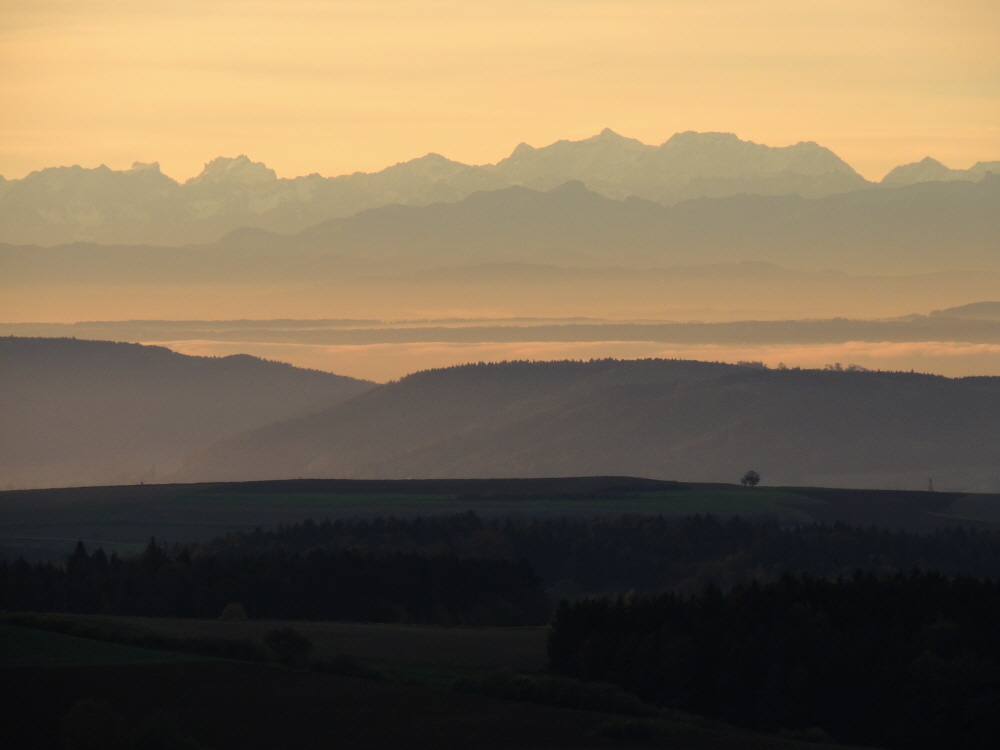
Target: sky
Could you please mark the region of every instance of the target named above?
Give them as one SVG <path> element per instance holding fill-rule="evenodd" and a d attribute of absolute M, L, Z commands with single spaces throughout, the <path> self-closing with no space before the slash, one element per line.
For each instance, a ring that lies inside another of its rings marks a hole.
<path fill-rule="evenodd" d="M 829 147 L 869 179 L 879 179 L 893 166 L 932 156 L 957 169 L 1000 158 L 1000 2 L 990 0 L 593 0 L 4 0 L 0 16 L 0 173 L 10 180 L 44 167 L 75 164 L 126 169 L 135 161 L 156 162 L 174 179 L 189 179 L 214 157 L 246 154 L 286 176 L 374 171 L 433 151 L 466 163 L 494 163 L 523 141 L 536 146 L 594 135 L 605 127 L 655 145 L 684 130 L 735 132 L 739 137 L 774 146 L 812 140 Z"/>

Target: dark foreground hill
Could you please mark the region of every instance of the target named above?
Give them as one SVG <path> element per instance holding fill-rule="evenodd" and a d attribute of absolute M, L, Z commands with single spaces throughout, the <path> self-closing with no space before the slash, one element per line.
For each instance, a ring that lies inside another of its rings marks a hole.
<path fill-rule="evenodd" d="M 83 340 L 9 337 L 0 339 L 0 486 L 14 487 L 137 482 L 170 471 L 192 450 L 263 424 L 323 408 L 370 388 L 370 382 L 290 366 L 245 355 L 218 358 L 183 356 L 161 347 Z"/>
<path fill-rule="evenodd" d="M 387 750 L 421 748 L 487 750 L 514 748 L 651 748 L 648 735 L 664 736 L 675 750 L 816 750 L 820 745 L 735 728 L 675 712 L 636 727 L 635 717 L 624 712 L 642 704 L 617 690 L 542 677 L 531 679 L 530 685 L 548 686 L 547 705 L 415 684 L 424 675 L 437 677 L 438 687 L 455 681 L 456 670 L 446 668 L 470 641 L 477 660 L 520 633 L 490 629 L 439 628 L 431 632 L 436 648 L 430 652 L 404 652 L 398 681 L 369 679 L 225 659 L 197 659 L 178 652 L 156 651 L 0 623 L 0 653 L 11 666 L 0 663 L 0 695 L 6 714 L 0 725 L 0 745 L 25 750 L 61 747 L 206 748 L 225 750 L 349 748 Z M 371 639 L 380 652 L 380 667 L 397 667 L 394 651 L 378 647 L 387 626 L 359 626 L 359 637 Z M 600 697 L 607 713 L 586 703 L 586 710 L 572 707 L 566 696 Z M 394 640 L 411 641 L 426 630 L 397 626 Z M 158 631 L 163 622 L 146 621 L 139 632 Z M 229 625 L 233 622 L 189 621 L 183 624 Z M 464 674 L 481 674 L 482 670 L 463 668 Z"/>
<path fill-rule="evenodd" d="M 393 478 L 632 475 L 695 481 L 733 481 L 752 467 L 772 484 L 921 489 L 932 476 L 938 489 L 994 489 L 1000 481 L 996 458 L 1000 449 L 1000 378 L 951 379 L 921 374 L 856 371 L 770 370 L 714 363 L 656 360 L 626 361 L 608 360 L 588 362 L 509 363 L 472 365 L 417 373 L 322 412 L 264 427 L 206 449 L 190 459 L 179 473 L 185 481 L 317 477 Z"/>

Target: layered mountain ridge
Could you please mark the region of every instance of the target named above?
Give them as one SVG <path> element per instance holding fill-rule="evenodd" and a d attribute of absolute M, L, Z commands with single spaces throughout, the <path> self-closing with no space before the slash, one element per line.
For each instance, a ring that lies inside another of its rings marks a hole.
<path fill-rule="evenodd" d="M 458 201 L 475 193 L 519 186 L 546 192 L 568 181 L 579 180 L 591 191 L 608 198 L 638 197 L 668 206 L 691 199 L 748 194 L 815 198 L 875 187 L 830 150 L 810 141 L 784 147 L 768 147 L 724 133 L 678 133 L 657 147 L 606 130 L 584 141 L 560 141 L 538 149 L 521 143 L 510 156 L 492 165 L 465 165 L 433 153 L 371 173 L 357 173 L 326 178 L 316 174 L 287 179 L 245 156 L 215 159 L 197 176 L 181 184 L 161 172 L 158 163 L 135 163 L 130 170 L 86 169 L 79 166 L 47 168 L 17 180 L 0 180 L 0 242 L 48 246 L 80 241 L 114 244 L 178 245 L 211 242 L 240 227 L 253 227 L 284 234 L 297 232 L 326 220 L 351 216 L 365 210 L 393 204 L 418 205 Z M 967 171 L 925 165 L 926 161 L 893 170 L 886 184 L 898 185 L 931 180 L 978 180 L 991 171 L 1000 173 L 1000 162 L 982 163 Z"/>
<path fill-rule="evenodd" d="M 291 236 L 250 228 L 235 230 L 216 243 L 189 247 L 71 244 L 49 248 L 0 245 L 3 285 L 76 282 L 258 281 L 340 279 L 492 264 L 554 265 L 581 268 L 656 268 L 756 261 L 802 270 L 834 269 L 854 273 L 909 273 L 935 271 L 994 271 L 1000 269 L 1000 175 L 987 174 L 981 181 L 930 182 L 888 189 L 856 191 L 822 197 L 741 195 L 685 201 L 668 207 L 636 196 L 617 201 L 590 190 L 578 180 L 544 191 L 518 186 L 474 193 L 457 201 L 418 206 L 395 204 L 363 211 L 348 218 L 329 219 Z"/>
<path fill-rule="evenodd" d="M 925 488 L 928 476 L 940 490 L 996 491 L 1000 484 L 995 458 L 1000 442 L 1000 377 L 949 378 L 905 372 L 874 372 L 857 369 L 804 370 L 665 359 L 480 363 L 422 371 L 381 385 L 245 356 L 213 358 L 183 356 L 155 346 L 97 341 L 0 337 L 0 414 L 10 428 L 0 436 L 0 485 L 7 488 L 162 481 L 234 481 L 296 477 L 363 478 L 514 477 L 625 475 L 693 481 L 733 481 L 752 467 L 770 484 L 896 488 Z"/>
<path fill-rule="evenodd" d="M 951 169 L 929 156 L 918 162 L 899 166 L 890 171 L 883 179 L 881 184 L 889 186 L 900 186 L 932 181 L 977 181 L 982 179 L 989 173 L 1000 174 L 1000 161 L 978 162 L 968 169 Z"/>
<path fill-rule="evenodd" d="M 993 457 L 1000 444 L 994 423 L 1000 414 L 1000 378 L 947 378 L 913 373 L 779 369 L 690 361 L 653 359 L 576 362 L 513 362 L 471 365 L 419 372 L 323 411 L 253 430 L 194 454 L 179 472 L 181 481 L 273 479 L 292 476 L 358 478 L 516 477 L 622 475 L 702 481 L 734 481 L 751 467 L 773 484 L 924 488 L 929 475 L 940 488 L 996 490 L 1000 481 Z"/>

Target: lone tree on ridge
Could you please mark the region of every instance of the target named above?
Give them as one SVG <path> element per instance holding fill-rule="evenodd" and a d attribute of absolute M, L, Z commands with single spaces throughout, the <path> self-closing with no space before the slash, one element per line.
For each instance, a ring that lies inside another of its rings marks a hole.
<path fill-rule="evenodd" d="M 761 478 L 758 472 L 750 470 L 744 474 L 740 480 L 741 484 L 746 487 L 754 487 L 760 482 Z"/>

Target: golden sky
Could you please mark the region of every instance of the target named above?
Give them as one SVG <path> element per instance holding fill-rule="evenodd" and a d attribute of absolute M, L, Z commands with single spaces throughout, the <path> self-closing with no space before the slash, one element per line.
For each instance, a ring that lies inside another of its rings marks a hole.
<path fill-rule="evenodd" d="M 560 138 L 583 139 L 606 127 L 648 143 L 660 143 L 677 130 L 726 131 L 773 146 L 811 139 L 832 148 L 869 179 L 878 179 L 893 166 L 931 155 L 956 168 L 1000 158 L 1000 2 L 993 0 L 374 0 L 3 0 L 0 4 L 0 174 L 16 179 L 35 169 L 64 164 L 126 168 L 134 161 L 159 161 L 165 173 L 182 180 L 195 175 L 210 158 L 246 154 L 286 176 L 371 171 L 433 151 L 467 163 L 496 162 L 522 140 L 540 147 Z"/>

